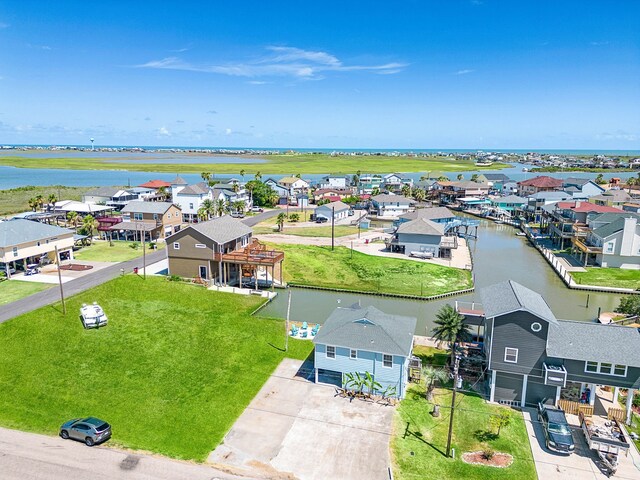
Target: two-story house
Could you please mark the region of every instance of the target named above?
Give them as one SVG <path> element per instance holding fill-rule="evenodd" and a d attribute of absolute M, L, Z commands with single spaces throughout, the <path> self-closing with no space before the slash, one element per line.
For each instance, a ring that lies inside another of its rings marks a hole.
<path fill-rule="evenodd" d="M 630 389 L 629 399 L 633 398 L 634 389 L 640 388 L 640 333 L 637 328 L 582 321 L 558 320 L 541 295 L 513 281 L 506 281 L 479 290 L 483 308 L 465 315 L 471 321 L 479 319 L 484 329 L 483 349 L 485 354 L 489 379 L 488 390 L 490 401 L 517 406 L 534 406 L 544 399 L 560 400 L 563 389 L 576 385 L 582 392 L 588 388 L 595 393 L 597 385 Z M 627 405 L 627 413 L 630 417 L 631 406 L 630 400 Z M 589 401 L 596 400 L 594 394 Z"/>
<path fill-rule="evenodd" d="M 364 308 L 356 304 L 351 307 L 338 307 L 327 319 L 313 340 L 314 346 L 314 363 L 316 383 L 327 383 L 346 388 L 345 374 L 369 372 L 381 386 L 379 393 L 393 389 L 397 398 L 405 398 L 408 380 L 409 360 L 412 353 L 414 335 L 417 318 L 387 314 L 372 306 Z"/>
<path fill-rule="evenodd" d="M 590 179 L 570 177 L 564 180 L 563 183 L 563 191 L 573 194 L 571 195 L 576 199 L 586 199 L 604 193 L 605 189 Z"/>
<path fill-rule="evenodd" d="M 342 175 L 327 175 L 322 178 L 318 183 L 318 188 L 345 188 L 350 187 L 351 181 L 349 177 Z"/>
<path fill-rule="evenodd" d="M 351 208 L 346 204 L 340 201 L 333 202 L 316 207 L 315 212 L 315 217 L 322 217 L 328 219 L 330 222 L 332 218 L 336 221 L 347 218 Z"/>
<path fill-rule="evenodd" d="M 615 213 L 620 211 L 612 207 L 602 206 L 583 201 L 574 201 L 570 202 L 559 202 L 553 205 L 551 209 L 544 210 L 542 214 L 546 216 L 546 222 L 549 227 L 550 240 L 555 244 L 562 250 L 571 243 L 571 239 L 581 233 L 584 227 L 586 227 L 589 217 L 608 212 Z"/>
<path fill-rule="evenodd" d="M 616 207 L 621 209 L 624 204 L 632 201 L 632 197 L 626 191 L 617 189 L 611 189 L 599 195 L 596 195 L 589 198 L 589 201 L 598 205 L 604 205 Z"/>
<path fill-rule="evenodd" d="M 562 190 L 563 180 L 547 176 L 539 176 L 534 178 L 518 182 L 518 195 L 524 197 L 528 197 L 541 192 L 554 191 Z"/>
<path fill-rule="evenodd" d="M 390 251 L 394 252 L 403 253 L 408 256 L 423 256 L 428 255 L 434 257 L 451 258 L 451 250 L 457 248 L 457 236 L 445 236 L 445 223 L 437 223 L 427 218 L 422 217 L 400 223 L 387 245 Z"/>
<path fill-rule="evenodd" d="M 257 287 L 259 271 L 265 270 L 265 277 L 272 285 L 277 277 L 282 283 L 282 272 L 281 265 L 285 253 L 269 249 L 252 238 L 252 229 L 236 218 L 226 215 L 211 220 L 191 225 L 167 238 L 167 250 L 170 274 L 188 278 L 199 278 L 222 285 L 242 285 L 244 281 Z"/>
<path fill-rule="evenodd" d="M 171 201 L 182 210 L 183 221 L 188 222 L 194 222 L 198 220 L 198 211 L 205 199 L 213 200 L 211 189 L 207 183 L 203 182 L 189 185 L 182 185 L 172 190 L 176 192 Z"/>
<path fill-rule="evenodd" d="M 309 191 L 310 185 L 307 181 L 300 178 L 293 176 L 288 177 L 283 177 L 278 181 L 279 185 L 288 189 L 290 197 L 294 197 L 299 194 L 305 194 Z"/>
<path fill-rule="evenodd" d="M 384 217 L 395 218 L 410 211 L 412 200 L 402 195 L 385 194 L 382 194 L 371 197 L 371 204 L 372 208 L 379 217 Z"/>
<path fill-rule="evenodd" d="M 55 261 L 55 252 L 56 246 L 62 259 L 73 259 L 74 232 L 71 230 L 34 221 L 22 219 L 15 219 L 7 221 L 0 222 L 0 263 L 4 264 L 8 278 L 10 278 L 10 264 L 15 269 L 18 263 L 24 267 L 28 264 L 35 263 L 39 264 L 45 256 L 51 261 Z"/>
<path fill-rule="evenodd" d="M 478 175 L 477 182 L 489 185 L 491 190 L 501 192 L 505 184 L 511 180 L 504 174 L 498 173 L 483 173 Z"/>
<path fill-rule="evenodd" d="M 137 234 L 141 232 L 142 236 L 149 241 L 163 239 L 180 230 L 183 223 L 181 209 L 177 206 L 170 202 L 149 202 L 136 200 L 128 203 L 122 210 L 122 222 L 118 223 L 111 228 L 118 231 L 128 231 Z"/>
<path fill-rule="evenodd" d="M 589 265 L 590 253 L 595 254 L 594 263 L 606 268 L 640 269 L 640 215 L 628 212 L 601 214 L 589 220 L 589 231 L 584 242 L 574 241 L 574 245 L 578 251 L 585 253 L 585 265 Z"/>

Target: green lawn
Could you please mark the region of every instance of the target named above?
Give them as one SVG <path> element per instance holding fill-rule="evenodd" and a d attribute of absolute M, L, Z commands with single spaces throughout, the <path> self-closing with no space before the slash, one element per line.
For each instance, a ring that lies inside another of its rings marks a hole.
<path fill-rule="evenodd" d="M 524 420 L 520 412 L 512 410 L 512 421 L 509 426 L 503 427 L 497 439 L 490 429 L 489 422 L 492 415 L 508 407 L 487 404 L 482 398 L 472 394 L 459 394 L 456 398 L 457 409 L 455 413 L 452 446 L 457 454 L 455 459 L 445 457 L 450 409 L 445 407 L 451 404 L 451 391 L 443 389 L 436 389 L 434 401 L 441 405 L 441 417 L 435 418 L 431 415 L 432 405 L 425 400 L 424 386 L 413 386 L 398 407 L 395 417 L 391 449 L 394 467 L 394 478 L 401 480 L 433 479 L 438 480 L 480 479 L 485 480 L 515 479 L 520 480 L 535 480 L 537 477 Z M 461 459 L 462 453 L 483 450 L 488 447 L 497 452 L 510 453 L 514 458 L 512 465 L 506 468 L 499 468 L 466 464 Z"/>
<path fill-rule="evenodd" d="M 0 190 L 0 216 L 24 212 L 31 210 L 28 204 L 28 200 L 41 194 L 46 203 L 50 194 L 54 194 L 60 200 L 81 200 L 82 194 L 94 187 L 77 187 L 55 186 L 27 186 L 4 190 Z"/>
<path fill-rule="evenodd" d="M 332 234 L 330 225 L 303 227 L 293 227 L 285 226 L 282 232 L 277 232 L 277 229 L 275 225 L 271 226 L 259 224 L 252 229 L 255 235 L 276 233 L 288 235 L 311 237 L 331 237 Z M 358 232 L 358 228 L 353 226 L 338 225 L 334 227 L 334 233 L 335 237 L 340 237 L 359 233 Z"/>
<path fill-rule="evenodd" d="M 640 270 L 634 270 L 614 268 L 587 268 L 587 272 L 572 272 L 571 275 L 578 284 L 603 286 L 610 287 L 636 289 L 640 289 Z"/>
<path fill-rule="evenodd" d="M 284 323 L 279 320 L 253 318 L 249 314 L 262 302 L 260 298 L 213 292 L 198 286 L 159 278 L 141 278 L 128 274 L 67 300 L 67 316 L 62 316 L 59 305 L 41 308 L 0 325 L 0 426 L 55 435 L 62 421 L 85 415 L 95 415 L 113 424 L 112 444 L 134 449 L 145 450 L 179 458 L 203 461 L 219 442 L 284 357 L 305 359 L 313 348 L 309 341 L 289 341 L 289 353 L 284 353 Z M 109 326 L 97 330 L 84 330 L 78 318 L 78 310 L 82 302 L 100 302 L 109 317 Z"/>
<path fill-rule="evenodd" d="M 257 159 L 263 159 L 265 163 L 214 163 L 210 165 L 201 163 L 188 164 L 184 163 L 132 163 L 130 159 L 136 159 L 135 154 L 123 155 L 122 159 L 114 158 L 99 158 L 57 157 L 53 151 L 50 158 L 31 158 L 16 156 L 8 156 L 0 157 L 0 165 L 13 166 L 23 168 L 32 168 L 116 170 L 160 172 L 200 173 L 207 170 L 222 174 L 236 174 L 245 169 L 247 177 L 251 177 L 258 171 L 264 174 L 299 174 L 354 173 L 359 170 L 369 173 L 448 171 L 464 172 L 478 170 L 473 161 L 455 159 L 433 155 L 418 157 L 380 155 L 376 156 L 354 156 L 350 155 L 336 156 L 321 154 L 300 153 L 262 156 L 246 155 L 248 162 Z M 495 163 L 491 166 L 491 170 L 510 167 L 506 164 Z M 193 154 L 194 159 L 201 159 L 207 155 Z"/>
<path fill-rule="evenodd" d="M 91 245 L 83 247 L 78 251 L 74 253 L 74 258 L 79 260 L 109 262 L 121 262 L 130 260 L 139 257 L 143 255 L 143 249 L 141 244 L 137 242 L 113 241 L 113 245 L 110 245 L 108 241 L 93 241 Z M 165 243 L 157 243 L 159 249 L 164 248 Z M 133 243 L 138 244 L 138 248 L 130 248 Z M 153 252 L 147 243 L 147 253 Z"/>
<path fill-rule="evenodd" d="M 447 350 L 427 346 L 417 345 L 412 349 L 413 355 L 419 357 L 422 361 L 422 365 L 443 366 L 447 364 L 447 361 L 450 355 Z"/>
<path fill-rule="evenodd" d="M 344 247 L 336 247 L 334 252 L 328 247 L 278 244 L 273 247 L 285 252 L 284 275 L 285 280 L 295 284 L 374 292 L 429 296 L 472 287 L 472 283 L 470 271 L 415 261 L 367 255 Z"/>
<path fill-rule="evenodd" d="M 27 282 L 16 280 L 6 280 L 0 282 L 0 305 L 3 305 L 33 294 L 51 287 L 52 285 L 43 283 Z"/>
<path fill-rule="evenodd" d="M 633 413 L 632 416 L 632 425 L 630 426 L 626 426 L 628 432 L 633 432 L 639 435 L 640 435 L 640 415 Z M 638 449 L 640 449 L 640 440 L 633 440 L 633 441 Z"/>

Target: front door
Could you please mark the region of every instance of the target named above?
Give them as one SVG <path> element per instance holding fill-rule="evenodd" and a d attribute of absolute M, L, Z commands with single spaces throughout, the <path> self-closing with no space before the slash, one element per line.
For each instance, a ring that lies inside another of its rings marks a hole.
<path fill-rule="evenodd" d="M 206 279 L 208 278 L 207 271 L 207 267 L 203 265 L 200 265 L 199 268 L 199 274 L 200 278 Z"/>

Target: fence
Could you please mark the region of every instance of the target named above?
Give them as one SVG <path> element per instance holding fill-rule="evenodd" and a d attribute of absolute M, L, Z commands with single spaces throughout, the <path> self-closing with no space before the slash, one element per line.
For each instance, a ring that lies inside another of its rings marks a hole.
<path fill-rule="evenodd" d="M 579 403 L 574 401 L 564 400 L 558 400 L 558 407 L 565 411 L 566 413 L 571 414 L 577 415 L 580 413 L 587 417 L 593 416 L 594 411 L 594 407 L 592 405 Z"/>
<path fill-rule="evenodd" d="M 610 420 L 614 419 L 618 421 L 623 423 L 626 422 L 626 412 L 624 409 L 618 408 L 610 408 L 608 409 L 607 418 Z"/>

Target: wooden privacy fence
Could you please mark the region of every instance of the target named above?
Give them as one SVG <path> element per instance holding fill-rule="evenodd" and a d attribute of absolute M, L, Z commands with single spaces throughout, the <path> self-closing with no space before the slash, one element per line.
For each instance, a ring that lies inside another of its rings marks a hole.
<path fill-rule="evenodd" d="M 593 416 L 594 411 L 594 407 L 588 404 L 583 404 L 578 402 L 566 400 L 558 400 L 558 407 L 565 411 L 566 413 L 571 414 L 577 415 L 582 412 L 584 416 L 588 417 Z"/>
<path fill-rule="evenodd" d="M 610 408 L 608 409 L 607 418 L 610 420 L 614 419 L 618 421 L 619 422 L 625 422 L 626 420 L 626 412 L 624 409 L 618 408 Z"/>

